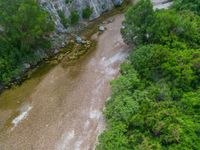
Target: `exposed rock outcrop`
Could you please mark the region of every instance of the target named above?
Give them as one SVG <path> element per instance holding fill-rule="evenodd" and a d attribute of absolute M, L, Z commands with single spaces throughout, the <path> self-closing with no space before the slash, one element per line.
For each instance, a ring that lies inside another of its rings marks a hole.
<path fill-rule="evenodd" d="M 121 5 L 123 1 L 124 0 L 39 0 L 40 4 L 50 13 L 52 17 L 55 22 L 57 32 L 62 33 L 67 31 L 66 26 L 65 28 L 61 22 L 61 18 L 59 16 L 59 11 L 62 11 L 67 19 L 68 18 L 69 18 L 71 14 L 72 11 L 75 10 L 79 13 L 80 19 L 82 19 L 82 14 L 81 16 L 83 9 L 84 9 L 88 7 L 92 9 L 93 11 L 89 19 L 91 20 L 96 18 L 100 16 L 103 12 L 110 10 L 116 5 Z"/>
<path fill-rule="evenodd" d="M 112 9 L 114 6 L 118 6 L 122 4 L 123 0 L 39 0 L 40 5 L 43 7 L 49 12 L 52 18 L 55 23 L 55 27 L 56 29 L 54 33 L 50 36 L 52 43 L 53 49 L 57 49 L 61 47 L 62 43 L 66 43 L 68 38 L 68 33 L 73 33 L 73 32 L 78 30 L 83 27 L 88 23 L 84 22 L 86 24 L 82 24 L 78 26 L 77 25 L 75 29 L 73 25 L 69 27 L 67 26 L 62 24 L 62 17 L 66 17 L 64 18 L 69 21 L 70 19 L 71 14 L 72 10 L 77 12 L 79 16 L 79 20 L 81 21 L 83 20 L 82 15 L 83 10 L 87 8 L 89 8 L 92 10 L 92 14 L 90 16 L 88 20 L 92 20 L 99 17 L 101 14 Z M 62 13 L 62 16 L 59 14 Z"/>
<path fill-rule="evenodd" d="M 114 0 L 113 3 L 114 1 L 114 5 L 119 6 L 123 3 L 123 0 Z"/>

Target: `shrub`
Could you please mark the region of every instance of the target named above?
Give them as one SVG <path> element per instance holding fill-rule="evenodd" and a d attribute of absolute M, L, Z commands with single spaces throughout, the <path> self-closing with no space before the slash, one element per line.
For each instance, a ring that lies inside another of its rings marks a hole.
<path fill-rule="evenodd" d="M 85 19 L 89 19 L 93 12 L 93 9 L 89 7 L 85 7 L 87 8 L 83 9 L 82 13 L 82 17 Z"/>
<path fill-rule="evenodd" d="M 134 6 L 128 9 L 128 10 L 125 15 L 125 19 L 124 23 L 123 23 L 125 27 L 122 31 L 122 35 L 125 42 L 129 44 L 139 45 L 148 42 L 149 29 L 152 25 L 154 21 L 154 15 L 153 6 L 150 1 L 151 0 L 141 0 Z"/>
<path fill-rule="evenodd" d="M 58 11 L 58 14 L 61 20 L 61 22 L 65 28 L 67 28 L 69 24 L 69 22 L 67 18 L 66 19 L 65 15 L 63 11 Z"/>
<path fill-rule="evenodd" d="M 74 1 L 72 0 L 65 0 L 65 3 L 68 4 L 72 3 Z"/>
<path fill-rule="evenodd" d="M 77 24 L 79 20 L 79 16 L 78 11 L 74 10 L 71 12 L 70 21 L 70 23 L 73 25 Z"/>

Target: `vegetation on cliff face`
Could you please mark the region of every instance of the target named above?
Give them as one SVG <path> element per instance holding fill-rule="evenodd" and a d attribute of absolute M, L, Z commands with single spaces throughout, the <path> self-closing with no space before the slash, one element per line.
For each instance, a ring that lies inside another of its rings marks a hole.
<path fill-rule="evenodd" d="M 1 29 L 0 34 L 0 82 L 3 82 L 3 84 L 7 84 L 21 73 L 25 69 L 23 68 L 29 67 L 22 64 L 27 63 L 33 63 L 39 60 L 39 55 L 37 50 L 46 49 L 51 47 L 50 43 L 47 39 L 50 32 L 54 30 L 54 24 L 50 18 L 49 14 L 44 10 L 41 7 L 36 0 L 0 0 L 0 25 Z"/>
<path fill-rule="evenodd" d="M 86 8 L 82 10 L 82 17 L 85 19 L 89 19 L 93 12 L 93 8 L 87 7 Z"/>
<path fill-rule="evenodd" d="M 107 128 L 99 138 L 98 150 L 112 150 L 110 149 L 125 150 L 131 149 L 140 150 L 161 150 L 165 149 L 176 150 L 180 149 L 187 150 L 200 150 L 200 58 L 200 32 L 199 28 L 200 22 L 200 16 L 190 11 L 189 7 L 182 9 L 176 9 L 153 11 L 152 5 L 149 0 L 141 0 L 137 5 L 129 9 L 126 14 L 124 23 L 125 29 L 122 30 L 122 34 L 125 41 L 129 44 L 137 45 L 135 49 L 133 49 L 127 61 L 121 67 L 121 76 L 117 79 L 111 82 L 112 88 L 112 95 L 106 106 L 104 113 L 106 118 Z M 189 3 L 197 7 L 198 4 L 194 1 Z"/>

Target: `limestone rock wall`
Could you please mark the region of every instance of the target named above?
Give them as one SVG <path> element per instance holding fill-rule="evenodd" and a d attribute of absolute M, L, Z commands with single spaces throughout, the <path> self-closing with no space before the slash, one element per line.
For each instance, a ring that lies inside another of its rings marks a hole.
<path fill-rule="evenodd" d="M 80 18 L 81 19 L 82 19 L 81 16 L 82 10 L 87 7 L 89 7 L 93 9 L 93 13 L 90 18 L 90 20 L 94 19 L 98 17 L 104 12 L 110 10 L 115 6 L 113 5 L 118 5 L 122 3 L 122 0 L 39 0 L 40 4 L 50 13 L 55 22 L 57 32 L 63 33 L 61 32 L 66 32 L 67 29 L 62 25 L 61 20 L 58 13 L 60 11 L 62 11 L 66 17 L 67 19 L 70 16 L 72 11 L 74 10 L 78 11 Z"/>

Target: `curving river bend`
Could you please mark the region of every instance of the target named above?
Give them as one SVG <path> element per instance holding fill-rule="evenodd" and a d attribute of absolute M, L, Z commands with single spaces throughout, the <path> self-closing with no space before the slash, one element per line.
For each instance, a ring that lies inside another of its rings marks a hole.
<path fill-rule="evenodd" d="M 26 95 L 26 103 L 23 103 L 19 108 L 20 112 L 16 117 L 12 119 L 12 127 L 10 127 L 0 133 L 0 149 L 3 150 L 32 150 L 30 149 L 39 150 L 85 150 L 94 149 L 96 139 L 98 135 L 104 127 L 104 120 L 102 115 L 102 111 L 105 101 L 110 95 L 110 88 L 109 81 L 115 78 L 119 73 L 119 65 L 126 57 L 129 49 L 127 45 L 123 43 L 120 33 L 121 24 L 123 20 L 123 15 L 114 16 L 114 22 L 105 25 L 107 29 L 103 34 L 99 35 L 97 33 L 92 36 L 93 39 L 97 40 L 97 49 L 70 66 L 65 67 L 61 63 L 52 68 L 43 78 L 31 93 Z M 0 114 L 2 113 L 0 109 Z"/>

